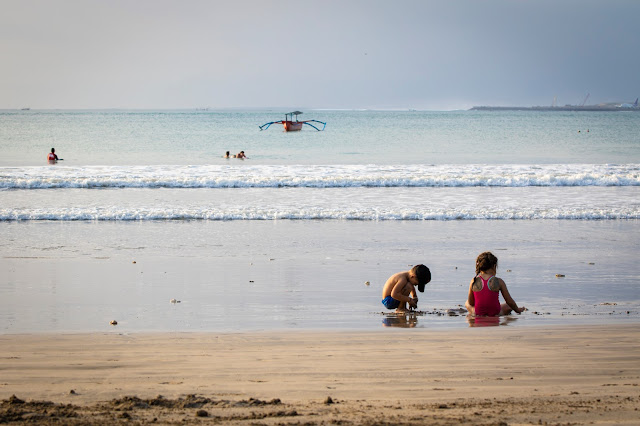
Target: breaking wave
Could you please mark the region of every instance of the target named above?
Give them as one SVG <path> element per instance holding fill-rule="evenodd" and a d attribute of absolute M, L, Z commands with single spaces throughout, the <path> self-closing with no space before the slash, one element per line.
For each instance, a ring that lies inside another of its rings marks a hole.
<path fill-rule="evenodd" d="M 394 209 L 384 210 L 380 209 L 328 208 L 281 208 L 277 209 L 263 208 L 238 208 L 232 209 L 198 208 L 99 208 L 87 207 L 83 208 L 0 209 L 0 221 L 152 221 L 185 220 L 229 221 L 238 220 L 338 220 L 379 221 L 408 220 L 412 221 L 493 220 L 532 220 L 536 219 L 591 220 L 640 219 L 640 211 L 638 207 L 618 208 L 603 210 L 595 210 L 583 208 L 565 208 L 561 207 L 549 209 L 540 208 L 518 209 L 503 208 L 483 209 L 437 209 L 425 211 L 406 209 Z"/>
<path fill-rule="evenodd" d="M 111 188 L 276 188 L 289 187 L 312 188 L 380 187 L 519 187 L 640 186 L 640 164 L 611 165 L 607 164 L 557 165 L 409 165 L 405 166 L 355 165 L 331 165 L 313 166 L 291 165 L 243 165 L 235 166 L 102 166 L 68 167 L 60 166 L 38 167 L 0 168 L 0 189 Z"/>

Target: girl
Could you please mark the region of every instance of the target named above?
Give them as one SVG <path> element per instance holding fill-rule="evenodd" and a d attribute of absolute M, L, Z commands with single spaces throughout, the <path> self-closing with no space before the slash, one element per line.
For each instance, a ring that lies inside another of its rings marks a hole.
<path fill-rule="evenodd" d="M 480 316 L 500 316 L 510 314 L 512 310 L 519 314 L 525 310 L 525 307 L 518 307 L 516 303 L 511 297 L 503 280 L 495 276 L 497 268 L 498 259 L 490 252 L 484 252 L 479 255 L 476 261 L 476 276 L 471 280 L 469 289 L 468 298 L 464 305 L 471 315 Z M 501 293 L 506 303 L 501 305 L 499 301 L 499 293 Z"/>

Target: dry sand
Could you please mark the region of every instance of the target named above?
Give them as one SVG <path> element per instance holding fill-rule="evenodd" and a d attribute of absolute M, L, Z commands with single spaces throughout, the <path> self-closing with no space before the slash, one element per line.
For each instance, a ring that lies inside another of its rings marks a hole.
<path fill-rule="evenodd" d="M 369 332 L 274 332 L 226 334 L 203 333 L 157 334 L 86 334 L 0 335 L 0 421 L 46 424 L 110 424 L 122 422 L 260 424 L 640 424 L 640 324 L 560 327 L 490 327 L 459 330 L 391 329 Z"/>

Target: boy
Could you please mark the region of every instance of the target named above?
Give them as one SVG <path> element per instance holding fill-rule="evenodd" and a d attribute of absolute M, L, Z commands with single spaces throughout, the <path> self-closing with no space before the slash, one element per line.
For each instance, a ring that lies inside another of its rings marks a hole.
<path fill-rule="evenodd" d="M 407 312 L 406 303 L 409 303 L 409 309 L 416 308 L 418 300 L 415 285 L 420 292 L 424 292 L 425 285 L 430 282 L 431 278 L 430 270 L 423 264 L 412 266 L 411 270 L 394 274 L 387 280 L 383 288 L 382 295 L 382 304 L 388 309 L 396 309 L 396 312 Z"/>

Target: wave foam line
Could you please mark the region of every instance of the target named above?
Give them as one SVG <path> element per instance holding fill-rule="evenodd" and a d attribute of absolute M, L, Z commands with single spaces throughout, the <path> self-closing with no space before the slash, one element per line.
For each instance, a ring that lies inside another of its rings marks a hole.
<path fill-rule="evenodd" d="M 406 209 L 397 211 L 374 209 L 351 209 L 341 210 L 317 208 L 299 209 L 262 209 L 256 208 L 221 210 L 213 209 L 172 209 L 154 208 L 146 209 L 140 208 L 134 209 L 67 208 L 69 209 L 0 209 L 0 221 L 164 221 L 187 220 L 229 221 L 240 220 L 336 220 L 377 221 L 420 221 L 433 220 L 440 221 L 463 220 L 537 220 L 541 219 L 570 220 L 615 220 L 640 219 L 640 208 L 618 208 L 607 210 L 591 210 L 578 208 L 536 209 L 512 209 L 474 210 L 466 209 L 421 211 Z"/>
<path fill-rule="evenodd" d="M 295 187 L 320 188 L 365 187 L 517 187 L 640 186 L 640 164 L 635 164 L 621 165 L 449 165 L 431 166 L 427 165 L 385 166 L 372 165 L 360 166 L 278 166 L 274 165 L 250 166 L 187 166 L 49 167 L 0 168 L 0 189 L 48 189 L 71 188 L 89 189 L 108 188 L 272 188 Z"/>

